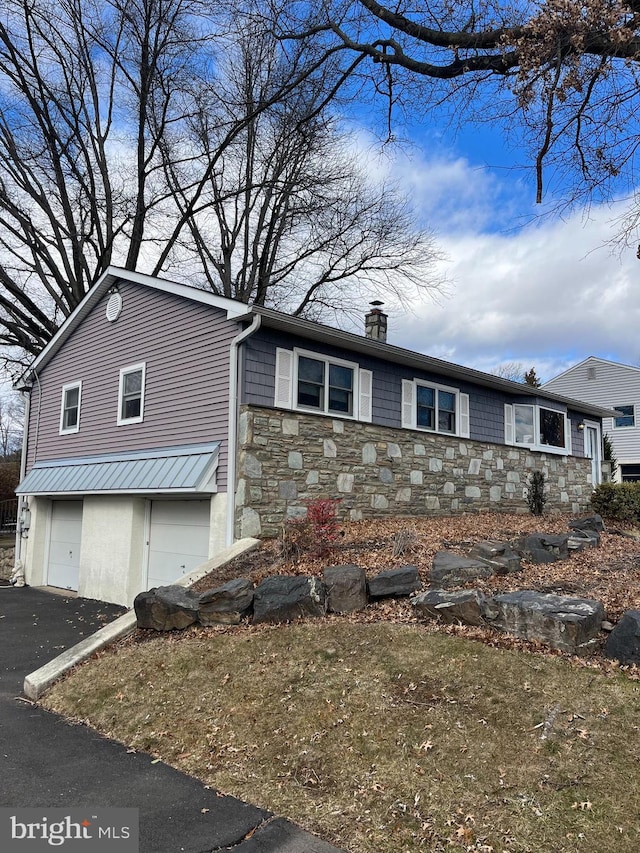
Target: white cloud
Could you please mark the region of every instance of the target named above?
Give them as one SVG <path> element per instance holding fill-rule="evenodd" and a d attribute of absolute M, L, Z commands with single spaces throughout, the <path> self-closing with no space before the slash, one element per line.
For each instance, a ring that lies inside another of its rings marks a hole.
<path fill-rule="evenodd" d="M 390 342 L 487 371 L 504 362 L 522 362 L 526 369 L 534 365 L 540 378 L 548 379 L 590 354 L 628 363 L 640 363 L 640 263 L 631 249 L 614 252 L 610 248 L 617 229 L 613 219 L 620 215 L 620 207 L 593 206 L 588 215 L 579 210 L 567 218 L 532 218 L 526 197 L 518 199 L 520 185 L 502 182 L 486 169 L 473 167 L 465 160 L 421 162 L 400 157 L 394 172 L 413 194 L 417 215 L 423 223 L 435 226 L 438 242 L 450 260 L 442 267 L 452 284 L 449 295 L 436 302 L 422 301 L 410 314 L 390 306 Z"/>

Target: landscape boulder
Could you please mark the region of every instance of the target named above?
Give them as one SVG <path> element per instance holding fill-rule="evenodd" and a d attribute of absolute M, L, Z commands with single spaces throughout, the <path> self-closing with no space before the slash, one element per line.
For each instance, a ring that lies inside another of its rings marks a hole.
<path fill-rule="evenodd" d="M 640 664 L 640 610 L 630 610 L 625 612 L 620 620 L 608 636 L 604 648 L 604 652 L 607 657 L 617 660 L 624 664 Z"/>
<path fill-rule="evenodd" d="M 514 550 L 524 559 L 537 564 L 549 563 L 568 558 L 569 554 L 568 542 L 569 536 L 565 534 L 549 534 L 536 532 L 522 537 L 514 544 Z"/>
<path fill-rule="evenodd" d="M 487 625 L 487 617 L 491 618 L 497 614 L 491 605 L 491 599 L 487 599 L 480 590 L 469 590 L 449 591 L 442 589 L 431 589 L 412 598 L 411 602 L 416 612 L 420 616 L 428 618 L 437 618 L 448 624 L 461 624 L 477 626 Z"/>
<path fill-rule="evenodd" d="M 197 621 L 200 598 L 199 594 L 178 585 L 170 585 L 152 589 L 148 591 L 139 593 L 134 600 L 134 607 L 138 627 L 160 631 L 166 631 L 188 627 Z"/>
<path fill-rule="evenodd" d="M 204 626 L 219 624 L 238 624 L 245 615 L 250 611 L 253 601 L 253 583 L 247 578 L 236 578 L 217 588 L 205 591 L 199 596 L 198 621 Z"/>
<path fill-rule="evenodd" d="M 268 622 L 272 623 L 289 622 L 302 618 L 324 616 L 326 612 L 326 589 L 318 577 L 302 576 L 273 576 L 265 579 L 254 589 L 254 623 Z"/>
<path fill-rule="evenodd" d="M 600 534 L 595 530 L 588 528 L 572 530 L 568 536 L 567 544 L 570 552 L 599 547 L 600 543 Z"/>
<path fill-rule="evenodd" d="M 338 565 L 325 567 L 323 573 L 323 579 L 327 594 L 327 609 L 332 612 L 345 613 L 364 608 L 367 604 L 367 588 L 365 571 L 360 567 L 353 565 Z"/>
<path fill-rule="evenodd" d="M 430 574 L 430 586 L 434 588 L 449 588 L 462 585 L 468 582 L 491 577 L 494 573 L 494 569 L 485 562 L 480 560 L 447 551 L 438 551 L 434 557 Z"/>
<path fill-rule="evenodd" d="M 474 544 L 469 552 L 469 556 L 485 563 L 492 568 L 495 574 L 503 575 L 515 572 L 521 571 L 521 561 L 519 556 L 513 549 L 509 543 L 495 540 L 488 540 L 479 542 Z"/>
<path fill-rule="evenodd" d="M 396 569 L 384 570 L 368 581 L 368 591 L 371 598 L 378 598 L 407 596 L 420 589 L 422 585 L 417 568 L 411 565 L 406 565 Z"/>
<path fill-rule="evenodd" d="M 574 519 L 569 522 L 568 525 L 571 530 L 592 530 L 599 533 L 604 531 L 605 527 L 601 515 L 597 514 L 595 514 L 578 519 Z"/>
<path fill-rule="evenodd" d="M 601 602 L 589 599 L 574 598 L 537 592 L 532 590 L 524 590 L 494 596 L 491 600 L 491 606 L 495 613 L 490 624 L 494 627 L 524 639 L 542 642 L 554 648 L 573 653 L 578 653 L 589 649 L 600 630 L 604 615 L 604 608 Z"/>

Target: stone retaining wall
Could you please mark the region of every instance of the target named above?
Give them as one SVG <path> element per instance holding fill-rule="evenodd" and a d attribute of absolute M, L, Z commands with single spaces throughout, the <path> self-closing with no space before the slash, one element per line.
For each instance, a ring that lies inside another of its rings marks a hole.
<path fill-rule="evenodd" d="M 15 560 L 15 546 L 0 546 L 0 580 L 9 580 L 13 573 Z"/>
<path fill-rule="evenodd" d="M 591 492 L 590 459 L 558 455 L 418 431 L 390 428 L 315 415 L 248 406 L 241 408 L 239 431 L 239 460 L 236 502 L 236 536 L 277 536 L 284 518 L 304 515 L 306 500 L 323 497 L 341 498 L 339 517 L 351 519 L 405 515 L 449 515 L 472 511 L 528 512 L 525 490 L 529 473 L 539 469 L 545 474 L 547 486 L 547 510 L 578 513 L 588 510 Z"/>

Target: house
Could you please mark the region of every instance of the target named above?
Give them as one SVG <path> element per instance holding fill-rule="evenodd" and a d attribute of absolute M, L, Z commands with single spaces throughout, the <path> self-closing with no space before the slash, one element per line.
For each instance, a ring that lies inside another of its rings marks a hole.
<path fill-rule="evenodd" d="M 544 384 L 544 389 L 554 393 L 565 394 L 595 405 L 599 405 L 615 409 L 617 414 L 603 418 L 603 432 L 609 436 L 618 467 L 614 477 L 618 481 L 640 481 L 640 367 L 622 364 L 591 356 Z"/>
<path fill-rule="evenodd" d="M 592 487 L 592 460 L 585 451 L 585 427 L 593 428 L 599 448 L 601 419 L 610 411 L 386 344 L 386 317 L 377 305 L 366 315 L 366 335 L 353 334 L 257 306 L 248 306 L 195 288 L 110 267 L 23 376 L 20 385 L 27 399 L 17 545 L 28 583 L 77 590 L 79 595 L 129 605 L 140 590 L 173 582 L 239 537 L 277 535 L 284 519 L 305 513 L 308 498 L 341 497 L 340 514 L 348 519 L 488 510 L 525 511 L 528 474 L 541 469 L 547 478 L 549 508 L 577 513 L 587 507 Z"/>

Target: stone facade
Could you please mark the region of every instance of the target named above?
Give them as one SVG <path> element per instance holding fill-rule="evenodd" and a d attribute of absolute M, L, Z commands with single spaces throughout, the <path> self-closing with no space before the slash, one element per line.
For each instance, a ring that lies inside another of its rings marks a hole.
<path fill-rule="evenodd" d="M 236 501 L 236 536 L 276 536 L 284 519 L 306 514 L 305 501 L 318 498 L 340 498 L 339 516 L 353 520 L 394 515 L 447 515 L 478 511 L 527 512 L 526 491 L 528 476 L 534 469 L 545 473 L 547 493 L 546 511 L 580 513 L 588 509 L 591 492 L 590 459 L 530 451 L 526 449 L 416 431 L 391 428 L 315 415 L 249 406 L 241 408 L 238 442 L 239 459 Z"/>

